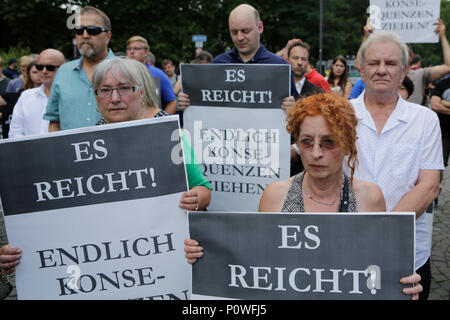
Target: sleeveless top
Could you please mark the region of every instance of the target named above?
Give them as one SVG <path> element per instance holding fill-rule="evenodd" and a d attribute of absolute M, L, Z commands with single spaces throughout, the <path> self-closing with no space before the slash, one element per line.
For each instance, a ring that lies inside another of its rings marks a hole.
<path fill-rule="evenodd" d="M 339 86 L 330 86 L 332 92 L 340 95 L 343 95 L 343 89 Z"/>
<path fill-rule="evenodd" d="M 295 176 L 291 184 L 287 195 L 282 208 L 281 212 L 305 212 L 304 202 L 303 197 L 303 189 L 302 185 L 304 174 L 306 172 L 301 172 Z M 344 173 L 344 182 L 343 187 L 341 191 L 341 202 L 339 207 L 338 212 L 358 212 L 357 207 L 356 200 L 356 196 L 354 191 L 349 184 L 349 179 Z"/>

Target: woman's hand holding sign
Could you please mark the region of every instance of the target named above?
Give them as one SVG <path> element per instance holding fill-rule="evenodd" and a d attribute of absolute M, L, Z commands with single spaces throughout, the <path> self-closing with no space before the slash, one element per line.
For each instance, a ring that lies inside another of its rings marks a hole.
<path fill-rule="evenodd" d="M 15 269 L 15 267 L 19 264 L 21 256 L 21 252 L 22 252 L 20 248 L 11 248 L 9 244 L 8 244 L 1 247 L 0 248 L 0 269 L 6 274 L 10 274 L 14 273 Z"/>
<path fill-rule="evenodd" d="M 202 257 L 203 255 L 203 249 L 196 240 L 195 240 L 188 238 L 184 241 L 185 246 L 184 248 L 185 252 L 185 256 L 187 259 L 188 263 L 193 264 L 197 261 L 197 259 Z"/>

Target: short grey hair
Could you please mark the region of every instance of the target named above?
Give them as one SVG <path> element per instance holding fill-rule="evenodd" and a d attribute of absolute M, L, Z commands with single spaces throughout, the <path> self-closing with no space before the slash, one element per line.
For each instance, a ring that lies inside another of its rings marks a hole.
<path fill-rule="evenodd" d="M 366 52 L 370 45 L 376 42 L 384 41 L 388 41 L 396 44 L 400 49 L 402 54 L 401 61 L 403 69 L 404 69 L 408 66 L 409 56 L 408 52 L 408 48 L 406 44 L 403 40 L 397 33 L 383 30 L 378 30 L 380 31 L 373 32 L 368 38 L 361 46 L 361 66 L 365 65 L 365 56 Z"/>
<path fill-rule="evenodd" d="M 84 6 L 86 7 L 82 7 L 80 11 L 80 15 L 88 14 L 89 13 L 97 15 L 102 19 L 103 25 L 104 28 L 108 30 L 106 31 L 110 31 L 112 30 L 111 23 L 109 18 L 104 12 L 97 8 L 90 6 Z"/>
<path fill-rule="evenodd" d="M 152 79 L 149 71 L 145 65 L 133 59 L 116 57 L 111 59 L 105 59 L 95 67 L 92 84 L 94 90 L 97 90 L 102 82 L 107 72 L 110 71 L 117 80 L 119 77 L 123 78 L 130 83 L 144 88 L 144 101 L 147 108 L 158 108 L 158 100 L 156 94 L 156 88 Z"/>

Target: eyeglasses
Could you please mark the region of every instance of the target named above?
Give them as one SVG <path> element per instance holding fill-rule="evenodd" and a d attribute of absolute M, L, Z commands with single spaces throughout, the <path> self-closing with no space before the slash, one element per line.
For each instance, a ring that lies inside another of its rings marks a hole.
<path fill-rule="evenodd" d="M 55 71 L 58 67 L 59 69 L 59 64 L 58 66 L 54 65 L 44 65 L 38 64 L 35 66 L 37 70 L 42 71 L 45 67 L 47 70 L 48 71 L 52 72 Z"/>
<path fill-rule="evenodd" d="M 83 35 L 85 29 L 89 35 L 97 35 L 101 33 L 102 32 L 107 32 L 108 30 L 104 28 L 96 26 L 76 26 L 74 29 L 76 34 L 79 35 Z"/>
<path fill-rule="evenodd" d="M 140 86 L 120 86 L 122 87 L 115 88 L 105 87 L 99 88 L 95 90 L 95 94 L 99 97 L 103 98 L 112 97 L 112 93 L 115 89 L 117 91 L 120 97 L 122 97 L 130 94 L 133 93 L 139 89 L 140 89 Z"/>
<path fill-rule="evenodd" d="M 337 144 L 333 139 L 329 138 L 323 138 L 319 143 L 320 148 L 323 150 L 331 150 L 337 147 Z M 312 149 L 315 143 L 314 139 L 310 138 L 303 138 L 299 140 L 299 144 L 301 148 L 308 149 Z"/>
<path fill-rule="evenodd" d="M 134 51 L 143 50 L 146 48 L 140 47 L 130 47 L 125 50 L 130 51 Z"/>

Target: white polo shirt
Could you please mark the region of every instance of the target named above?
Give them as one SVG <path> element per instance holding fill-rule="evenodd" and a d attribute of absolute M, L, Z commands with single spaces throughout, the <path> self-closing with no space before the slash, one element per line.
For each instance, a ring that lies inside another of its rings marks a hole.
<path fill-rule="evenodd" d="M 29 89 L 22 92 L 13 110 L 12 118 L 10 126 L 9 135 L 10 138 L 33 135 L 48 132 L 49 121 L 42 118 L 45 112 L 48 99 L 44 91 L 44 85 L 41 85 L 40 87 Z"/>
<path fill-rule="evenodd" d="M 415 186 L 420 169 L 444 170 L 442 151 L 441 131 L 438 118 L 436 113 L 425 107 L 403 100 L 400 96 L 396 106 L 379 136 L 373 119 L 365 106 L 364 99 L 365 94 L 361 94 L 358 98 L 350 100 L 355 110 L 355 114 L 358 119 L 357 134 L 357 147 L 359 163 L 355 171 L 355 178 L 368 181 L 376 184 L 382 189 L 386 202 L 387 211 L 391 211 L 407 192 Z M 416 252 L 415 269 L 420 268 L 427 260 L 430 255 L 429 244 L 429 239 L 427 234 L 426 215 L 422 214 L 416 221 Z M 348 167 L 344 165 L 345 172 L 349 173 Z"/>

